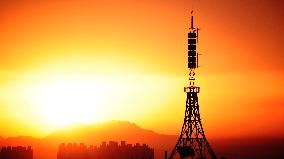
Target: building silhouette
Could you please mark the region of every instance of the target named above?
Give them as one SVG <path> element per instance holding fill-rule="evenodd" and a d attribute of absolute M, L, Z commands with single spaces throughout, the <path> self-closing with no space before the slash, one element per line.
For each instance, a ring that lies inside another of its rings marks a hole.
<path fill-rule="evenodd" d="M 32 146 L 24 147 L 20 146 L 14 147 L 8 146 L 6 147 L 2 147 L 0 151 L 0 159 L 33 159 L 33 151 L 31 147 Z"/>
<path fill-rule="evenodd" d="M 87 146 L 82 143 L 78 144 L 74 143 L 63 144 L 65 143 L 60 144 L 57 154 L 57 159 L 111 159 L 154 159 L 154 149 L 145 144 L 141 145 L 138 142 L 134 145 L 130 144 L 126 144 L 126 142 L 122 140 L 120 144 L 117 143 L 119 142 L 109 141 L 109 143 L 103 142 L 102 143 L 99 147 L 91 145 Z"/>

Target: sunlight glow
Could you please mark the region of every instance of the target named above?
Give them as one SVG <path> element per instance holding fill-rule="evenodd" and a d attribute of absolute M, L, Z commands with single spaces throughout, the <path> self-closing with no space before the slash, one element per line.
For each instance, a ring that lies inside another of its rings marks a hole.
<path fill-rule="evenodd" d="M 43 119 L 47 120 L 47 122 L 53 125 L 62 126 L 78 122 L 82 123 L 97 122 L 102 120 L 106 117 L 106 113 L 110 112 L 110 107 L 116 103 L 112 103 L 118 99 L 112 99 L 110 92 L 111 89 L 118 89 L 119 86 L 107 84 L 107 83 L 100 79 L 92 79 L 72 78 L 67 80 L 63 79 L 49 80 L 48 82 L 41 84 L 33 90 L 33 93 L 36 98 L 36 105 L 40 106 L 40 110 L 43 115 Z"/>
<path fill-rule="evenodd" d="M 126 120 L 138 119 L 138 117 L 144 114 L 148 114 L 149 110 L 153 109 L 157 109 L 161 106 L 161 101 L 167 101 L 160 92 L 170 92 L 163 87 L 172 81 L 163 80 L 159 77 L 121 76 L 113 76 L 103 77 L 89 76 L 83 77 L 78 75 L 65 77 L 63 76 L 48 79 L 37 84 L 32 90 L 31 96 L 26 99 L 30 101 L 34 101 L 33 105 L 38 109 L 39 115 L 42 120 L 47 123 L 54 126 L 59 127 L 75 123 L 93 123 L 102 122 L 110 120 Z M 148 93 L 150 92 L 158 95 L 155 96 Z M 161 83 L 157 84 L 158 80 Z"/>
<path fill-rule="evenodd" d="M 58 126 L 62 126 L 76 122 L 84 123 L 88 123 L 94 120 L 100 121 L 103 117 L 99 114 L 104 114 L 107 110 L 106 103 L 108 96 L 105 90 L 108 88 L 104 88 L 105 85 L 97 81 L 93 81 L 80 79 L 62 80 L 54 80 L 39 87 L 37 91 L 37 102 L 41 107 L 44 118 L 47 119 L 50 124 L 53 124 Z"/>

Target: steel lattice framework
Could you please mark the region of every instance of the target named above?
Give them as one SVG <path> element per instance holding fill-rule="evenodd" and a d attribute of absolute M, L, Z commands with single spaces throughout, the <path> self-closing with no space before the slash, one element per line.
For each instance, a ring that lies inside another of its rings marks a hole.
<path fill-rule="evenodd" d="M 191 16 L 191 28 L 189 28 L 188 39 L 188 57 L 189 79 L 189 86 L 185 87 L 184 86 L 184 90 L 187 94 L 185 114 L 184 121 L 180 135 L 178 141 L 170 155 L 168 159 L 172 159 L 176 158 L 178 152 L 181 159 L 189 157 L 193 159 L 216 159 L 216 156 L 205 136 L 201 121 L 199 109 L 198 98 L 198 94 L 201 88 L 194 86 L 195 80 L 195 69 L 198 68 L 198 54 L 196 51 L 196 45 L 198 41 L 198 28 L 193 28 L 193 16 Z"/>

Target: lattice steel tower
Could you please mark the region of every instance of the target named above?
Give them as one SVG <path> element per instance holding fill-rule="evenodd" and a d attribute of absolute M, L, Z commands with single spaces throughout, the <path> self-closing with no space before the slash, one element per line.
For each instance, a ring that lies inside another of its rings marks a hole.
<path fill-rule="evenodd" d="M 205 136 L 201 121 L 199 109 L 198 98 L 197 94 L 199 93 L 200 87 L 195 86 L 195 71 L 198 67 L 198 54 L 196 50 L 196 45 L 198 42 L 198 33 L 199 29 L 193 26 L 193 16 L 191 16 L 191 26 L 188 33 L 188 58 L 189 80 L 189 86 L 184 87 L 184 91 L 187 95 L 186 106 L 184 121 L 180 135 L 177 143 L 170 155 L 168 159 L 172 159 L 177 158 L 179 152 L 180 159 L 183 159 L 189 157 L 193 159 L 216 159 L 216 157 L 213 150 L 209 144 Z"/>

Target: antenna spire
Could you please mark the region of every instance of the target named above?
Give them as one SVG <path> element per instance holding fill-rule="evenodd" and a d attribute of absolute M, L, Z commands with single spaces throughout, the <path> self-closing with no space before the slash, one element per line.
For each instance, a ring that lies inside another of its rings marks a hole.
<path fill-rule="evenodd" d="M 193 29 L 193 10 L 189 13 L 191 13 L 191 29 Z"/>

